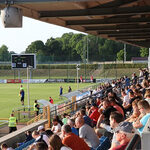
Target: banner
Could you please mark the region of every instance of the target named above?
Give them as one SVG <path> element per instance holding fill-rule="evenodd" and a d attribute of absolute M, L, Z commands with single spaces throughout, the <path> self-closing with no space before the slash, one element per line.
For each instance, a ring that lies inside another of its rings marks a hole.
<path fill-rule="evenodd" d="M 0 80 L 0 83 L 7 83 L 7 80 Z"/>
<path fill-rule="evenodd" d="M 29 79 L 29 83 L 45 83 L 46 79 Z M 22 82 L 23 83 L 27 83 L 27 79 L 23 79 Z"/>
<path fill-rule="evenodd" d="M 21 83 L 21 79 L 7 79 L 7 83 Z"/>

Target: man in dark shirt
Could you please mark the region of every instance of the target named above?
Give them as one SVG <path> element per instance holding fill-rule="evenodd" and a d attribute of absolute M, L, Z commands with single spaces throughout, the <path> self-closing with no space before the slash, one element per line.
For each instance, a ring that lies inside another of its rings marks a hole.
<path fill-rule="evenodd" d="M 111 112 L 118 111 L 112 106 L 111 106 L 109 101 L 108 100 L 104 100 L 106 101 L 103 101 L 103 106 L 104 110 L 100 116 L 97 123 L 97 127 L 100 127 L 100 125 L 102 122 L 108 125 L 109 125 L 109 120 Z"/>

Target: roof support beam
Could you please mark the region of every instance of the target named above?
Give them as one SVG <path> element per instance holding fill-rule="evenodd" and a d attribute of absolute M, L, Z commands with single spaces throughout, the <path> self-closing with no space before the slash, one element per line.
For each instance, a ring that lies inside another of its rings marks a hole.
<path fill-rule="evenodd" d="M 138 1 L 139 0 L 116 0 L 109 2 L 98 6 L 94 8 L 105 8 L 103 7 L 107 8 L 114 7 L 118 7 L 123 5 L 130 4 L 130 3 Z"/>
<path fill-rule="evenodd" d="M 145 29 L 131 30 L 133 31 L 126 29 L 127 30 L 123 29 L 125 30 L 113 31 L 99 31 L 96 33 L 100 35 L 101 34 L 107 34 L 111 35 L 118 34 L 135 34 L 141 32 L 141 33 L 145 33 L 150 32 L 150 29 Z"/>
<path fill-rule="evenodd" d="M 150 6 L 138 6 L 134 7 L 130 7 L 116 8 L 111 8 L 113 9 L 108 8 L 104 8 L 90 9 L 85 9 L 81 10 L 83 9 L 75 10 L 68 10 L 52 11 L 39 11 L 40 16 L 41 18 L 44 17 L 68 17 L 85 16 L 102 16 L 119 15 L 132 15 L 137 14 L 135 15 L 142 14 L 150 14 Z"/>
<path fill-rule="evenodd" d="M 135 25 L 126 25 L 114 26 L 116 25 L 112 26 L 90 26 L 88 27 L 84 26 L 86 32 L 87 31 L 98 31 L 99 29 L 99 33 L 101 31 L 114 31 L 115 29 L 116 32 L 120 30 L 132 30 L 130 31 L 137 30 L 146 29 L 150 29 L 150 24 L 143 25 L 139 25 L 133 24 Z"/>
<path fill-rule="evenodd" d="M 129 33 L 131 32 L 124 33 L 120 33 L 116 34 L 118 33 L 114 34 L 108 34 L 108 37 L 119 37 L 117 38 L 122 37 L 124 37 L 129 36 L 127 37 L 140 36 L 138 37 L 142 36 L 146 36 L 149 35 L 150 37 L 150 32 L 144 32 L 146 33 L 142 32 L 137 32 L 136 30 L 136 33 Z"/>
<path fill-rule="evenodd" d="M 129 23 L 127 24 L 134 23 L 150 23 L 150 17 L 145 18 L 145 17 L 141 18 L 112 18 L 98 19 L 82 20 L 70 20 L 66 21 L 66 25 L 91 25 L 96 24 L 94 25 L 98 24 L 96 25 L 101 24 L 125 24 Z"/>
<path fill-rule="evenodd" d="M 145 47 L 149 48 L 150 46 L 150 38 L 149 40 L 141 41 L 131 41 L 125 40 L 125 42 L 130 43 L 134 45 L 139 45 L 137 46 Z"/>
<path fill-rule="evenodd" d="M 150 39 L 150 35 L 140 36 L 136 36 L 132 35 L 134 36 L 127 36 L 117 37 L 116 40 L 137 40 L 144 39 L 142 40 L 146 39 Z"/>

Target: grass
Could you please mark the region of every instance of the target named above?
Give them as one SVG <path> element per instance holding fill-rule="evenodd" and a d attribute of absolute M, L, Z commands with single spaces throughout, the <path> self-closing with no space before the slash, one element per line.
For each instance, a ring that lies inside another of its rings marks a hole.
<path fill-rule="evenodd" d="M 54 103 L 58 103 L 60 101 L 59 92 L 59 87 L 62 86 L 63 88 L 63 93 L 67 93 L 68 91 L 68 86 L 71 86 L 73 91 L 77 89 L 77 84 L 75 83 L 48 83 L 46 84 L 30 84 L 29 87 L 30 94 L 29 92 L 30 98 L 30 105 L 32 106 L 34 102 L 35 99 L 42 99 L 49 100 L 47 99 L 51 96 L 54 100 Z M 10 114 L 14 108 L 21 107 L 21 104 L 19 94 L 20 84 L 0 84 L 0 93 L 1 91 L 0 98 L 0 118 L 8 118 Z M 23 85 L 25 92 L 25 105 L 27 105 L 27 86 L 28 85 L 24 84 Z M 92 84 L 90 83 L 81 83 L 83 84 L 79 84 L 79 88 L 87 87 L 88 86 Z"/>

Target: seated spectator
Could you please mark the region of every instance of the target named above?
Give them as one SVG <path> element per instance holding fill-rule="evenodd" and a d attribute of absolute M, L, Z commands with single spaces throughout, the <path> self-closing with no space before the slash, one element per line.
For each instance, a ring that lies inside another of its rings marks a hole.
<path fill-rule="evenodd" d="M 134 132 L 133 128 L 132 123 L 128 122 L 121 122 L 118 127 L 117 126 L 115 133 L 116 131 L 116 139 L 120 144 L 120 145 L 113 147 L 112 150 L 125 150 L 126 147 L 130 141 L 133 136 L 133 130 Z"/>
<path fill-rule="evenodd" d="M 114 109 L 115 108 L 118 112 L 122 114 L 123 118 L 124 116 L 125 115 L 123 110 L 120 106 L 116 104 L 115 100 L 113 98 L 109 100 L 111 107 L 112 105 Z"/>
<path fill-rule="evenodd" d="M 133 125 L 137 130 L 138 128 L 138 130 L 140 134 L 142 133 L 145 126 L 147 122 L 150 117 L 150 106 L 148 102 L 144 100 L 142 100 L 138 102 L 138 107 L 141 114 L 144 113 L 146 114 L 142 117 L 142 119 L 141 120 L 137 120 L 137 121 L 133 123 Z"/>
<path fill-rule="evenodd" d="M 32 136 L 35 140 L 35 142 L 30 146 L 28 150 L 30 150 L 34 149 L 37 142 L 42 142 L 46 145 L 49 146 L 49 140 L 48 142 L 46 137 L 45 139 L 46 136 L 44 135 L 40 135 L 38 131 L 37 132 L 36 130 L 32 132 Z"/>
<path fill-rule="evenodd" d="M 7 144 L 3 143 L 2 145 L 1 143 L 1 150 L 14 150 L 14 149 L 10 147 L 9 148 Z"/>
<path fill-rule="evenodd" d="M 35 145 L 34 150 L 48 150 L 48 146 L 42 142 L 37 142 Z"/>
<path fill-rule="evenodd" d="M 51 131 L 52 129 L 52 132 L 56 134 L 60 132 L 61 130 L 61 125 L 59 124 L 57 119 L 55 119 L 57 118 L 53 119 L 53 125 Z"/>
<path fill-rule="evenodd" d="M 89 117 L 89 116 L 86 115 L 86 111 L 83 109 L 81 109 L 80 112 L 80 116 L 83 117 L 84 121 L 84 123 L 89 125 L 89 126 L 93 127 L 93 125 L 92 121 Z"/>
<path fill-rule="evenodd" d="M 145 100 L 149 102 L 150 105 L 150 89 L 147 89 L 144 96 Z"/>
<path fill-rule="evenodd" d="M 30 131 L 29 131 L 25 132 L 25 134 L 26 138 L 24 142 L 20 143 L 17 143 L 18 146 L 20 146 L 25 143 L 33 139 L 32 134 L 32 132 Z"/>
<path fill-rule="evenodd" d="M 55 134 L 53 134 L 50 138 L 49 140 L 50 142 L 49 150 L 72 150 L 72 149 L 63 145 L 61 140 L 59 136 Z"/>
<path fill-rule="evenodd" d="M 43 125 L 39 126 L 37 131 L 38 131 L 40 135 L 44 135 L 43 138 L 46 142 L 47 143 L 49 143 L 49 139 L 45 131 L 45 129 Z"/>
<path fill-rule="evenodd" d="M 116 141 L 116 137 L 115 130 L 118 126 L 120 122 L 121 122 L 125 119 L 124 118 L 121 114 L 116 111 L 117 112 L 112 112 L 110 116 L 110 124 L 111 129 L 113 129 L 112 133 L 114 133 L 112 138 L 111 147 L 110 149 L 112 149 L 112 148 L 117 146 L 118 145 L 120 144 L 118 143 L 120 142 Z M 112 131 L 108 129 L 110 129 L 110 128 L 104 128 L 106 129 L 110 132 Z"/>
<path fill-rule="evenodd" d="M 129 95 L 127 95 L 125 91 L 122 91 L 121 93 L 123 100 L 123 107 L 127 106 L 129 103 Z"/>
<path fill-rule="evenodd" d="M 48 137 L 49 138 L 52 134 L 53 136 L 53 131 L 52 133 L 51 129 L 47 129 L 45 132 Z"/>
<path fill-rule="evenodd" d="M 67 124 L 68 116 L 68 114 L 64 113 L 63 116 L 63 120 L 62 118 L 63 125 Z"/>
<path fill-rule="evenodd" d="M 128 116 L 130 117 L 128 118 L 124 121 L 132 122 L 136 121 L 139 117 L 141 114 L 138 108 L 138 104 L 137 106 L 138 100 L 135 100 L 132 104 L 133 111 L 132 115 Z"/>
<path fill-rule="evenodd" d="M 100 116 L 97 123 L 97 127 L 100 127 L 100 125 L 102 122 L 108 125 L 109 125 L 109 120 L 111 112 L 118 111 L 112 106 L 111 106 L 109 101 L 108 100 L 104 100 L 106 101 L 103 101 L 103 106 L 104 110 Z"/>
<path fill-rule="evenodd" d="M 92 112 L 88 114 L 91 114 L 89 116 L 92 121 L 93 121 L 94 125 L 95 126 L 96 126 L 98 119 L 100 115 L 100 113 L 98 111 L 98 105 L 97 107 L 96 103 L 92 103 L 92 106 L 89 111 Z"/>
<path fill-rule="evenodd" d="M 64 125 L 62 128 L 62 134 L 64 138 L 63 137 L 62 143 L 67 146 L 71 148 L 73 150 L 90 150 L 90 149 L 86 143 L 85 143 L 83 139 L 79 138 L 78 136 L 73 133 L 72 134 L 71 127 L 68 125 Z"/>
<path fill-rule="evenodd" d="M 92 128 L 88 125 L 84 123 L 84 119 L 81 117 L 77 117 L 75 121 L 76 127 L 79 128 L 79 137 L 84 139 L 86 143 L 87 143 L 89 147 L 93 148 L 97 148 L 99 144 L 100 143 L 98 138 L 93 128 Z"/>
<path fill-rule="evenodd" d="M 62 127 L 63 123 L 61 119 L 60 119 L 58 115 L 57 115 L 53 117 L 53 119 L 57 119 L 58 122 Z"/>
<path fill-rule="evenodd" d="M 70 125 L 72 132 L 73 133 L 77 135 L 78 136 L 79 136 L 79 132 L 78 131 L 75 127 L 75 120 L 73 119 L 68 119 L 67 124 Z"/>

